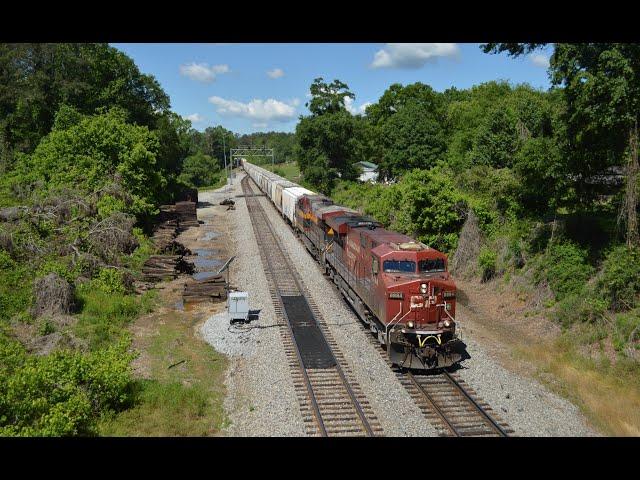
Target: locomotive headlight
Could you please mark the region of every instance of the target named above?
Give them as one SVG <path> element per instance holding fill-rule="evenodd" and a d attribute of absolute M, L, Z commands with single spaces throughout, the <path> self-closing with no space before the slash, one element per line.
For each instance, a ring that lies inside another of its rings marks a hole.
<path fill-rule="evenodd" d="M 414 327 L 414 323 L 411 321 L 410 320 L 407 324 L 407 327 L 411 329 L 415 328 Z"/>
<path fill-rule="evenodd" d="M 451 325 L 451 321 L 450 323 L 449 319 L 445 319 L 443 323 L 446 328 L 450 327 Z"/>
<path fill-rule="evenodd" d="M 426 283 L 422 283 L 420 287 L 420 293 L 425 294 L 427 293 L 427 288 L 428 288 Z"/>

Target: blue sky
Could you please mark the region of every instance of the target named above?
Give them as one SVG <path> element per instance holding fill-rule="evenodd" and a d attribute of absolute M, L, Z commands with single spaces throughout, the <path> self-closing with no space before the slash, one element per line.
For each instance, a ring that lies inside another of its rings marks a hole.
<path fill-rule="evenodd" d="M 346 83 L 357 98 L 347 107 L 354 113 L 361 112 L 365 104 L 375 102 L 392 83 L 408 84 L 420 81 L 440 92 L 452 86 L 464 88 L 491 80 L 507 80 L 513 83 L 527 83 L 535 88 L 548 89 L 550 85 L 546 68 L 552 47 L 516 59 L 503 55 L 484 54 L 477 44 L 365 44 L 361 43 L 333 44 L 323 43 L 305 44 L 111 44 L 134 59 L 141 72 L 154 75 L 171 99 L 172 110 L 192 121 L 194 127 L 201 130 L 213 125 L 220 125 L 239 134 L 257 131 L 294 131 L 299 115 L 306 115 L 309 87 L 315 77 L 322 77 L 329 82 L 336 78 Z"/>

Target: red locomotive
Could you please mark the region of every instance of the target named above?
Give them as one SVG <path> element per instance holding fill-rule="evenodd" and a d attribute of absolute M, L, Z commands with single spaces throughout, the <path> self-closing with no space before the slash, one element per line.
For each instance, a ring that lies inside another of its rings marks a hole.
<path fill-rule="evenodd" d="M 386 346 L 391 362 L 402 367 L 416 369 L 430 369 L 448 367 L 460 361 L 465 355 L 464 345 L 456 335 L 455 309 L 456 305 L 456 287 L 447 270 L 447 256 L 405 235 L 384 229 L 380 223 L 353 210 L 335 204 L 323 195 L 302 194 L 297 200 L 295 207 L 295 221 L 291 222 L 309 252 L 317 259 L 359 316 L 378 337 L 379 341 Z"/>

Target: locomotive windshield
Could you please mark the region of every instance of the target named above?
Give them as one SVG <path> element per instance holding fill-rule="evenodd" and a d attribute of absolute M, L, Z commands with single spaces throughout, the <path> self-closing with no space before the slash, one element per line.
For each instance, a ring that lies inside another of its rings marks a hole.
<path fill-rule="evenodd" d="M 420 273 L 424 273 L 445 272 L 445 266 L 444 259 L 438 258 L 439 259 L 434 259 L 420 260 L 418 264 L 419 270 Z"/>
<path fill-rule="evenodd" d="M 383 264 L 384 272 L 391 273 L 415 273 L 416 265 L 414 261 L 386 260 L 385 260 Z"/>

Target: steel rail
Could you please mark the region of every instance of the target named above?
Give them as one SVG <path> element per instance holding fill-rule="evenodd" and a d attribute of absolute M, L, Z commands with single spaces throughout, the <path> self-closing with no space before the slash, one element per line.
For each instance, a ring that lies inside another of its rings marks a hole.
<path fill-rule="evenodd" d="M 475 407 L 476 411 L 482 415 L 488 423 L 491 428 L 504 437 L 508 437 L 508 432 L 491 417 L 486 411 L 466 390 L 449 372 L 443 371 L 445 377 L 471 404 Z"/>
<path fill-rule="evenodd" d="M 282 307 L 283 315 L 286 321 L 286 325 L 293 343 L 296 355 L 307 391 L 308 396 L 312 406 L 317 425 L 322 436 L 328 436 L 319 408 L 316 397 L 314 393 L 306 370 L 304 367 L 301 353 L 298 345 L 295 340 L 290 320 L 287 314 L 282 301 L 282 297 L 278 287 L 274 284 L 278 300 Z M 242 187 L 245 193 L 250 192 L 252 195 L 252 202 L 257 202 L 253 197 L 253 190 L 248 182 L 249 176 L 247 175 L 242 181 Z M 269 271 L 274 272 L 273 266 L 269 255 L 262 255 L 266 260 Z M 249 201 L 247 201 L 247 206 L 250 216 L 253 216 L 255 205 L 249 205 Z"/>
<path fill-rule="evenodd" d="M 276 284 L 275 289 L 286 321 L 290 336 L 294 345 L 299 365 L 302 372 L 313 408 L 315 417 L 323 436 L 328 436 L 312 385 L 303 362 L 300 350 L 295 338 L 291 324 L 285 309 L 280 288 Z M 302 296 L 306 297 L 305 290 L 299 279 L 296 271 L 291 264 L 289 258 L 278 241 L 272 225 L 258 200 L 253 196 L 246 199 L 251 198 L 252 207 L 249 212 L 260 214 L 273 240 L 273 243 L 283 258 L 287 268 L 291 273 L 291 277 Z M 351 386 L 332 349 L 329 347 L 330 353 L 335 364 L 335 368 L 349 396 L 367 436 L 374 436 L 373 431 Z M 250 177 L 247 175 L 242 181 L 244 190 L 254 193 L 249 181 Z M 276 277 L 274 268 L 269 255 L 263 255 L 266 259 L 270 270 L 274 278 Z M 322 329 L 318 328 L 325 342 L 330 345 Z M 313 319 L 319 325 L 317 318 L 312 312 Z M 247 199 L 247 208 L 250 203 Z"/>
<path fill-rule="evenodd" d="M 403 373 L 410 379 L 413 384 L 423 395 L 430 403 L 433 408 L 439 417 L 451 432 L 456 436 L 463 436 L 449 420 L 444 412 L 440 408 L 437 403 L 433 398 L 427 391 L 415 378 L 413 374 L 409 371 Z"/>

